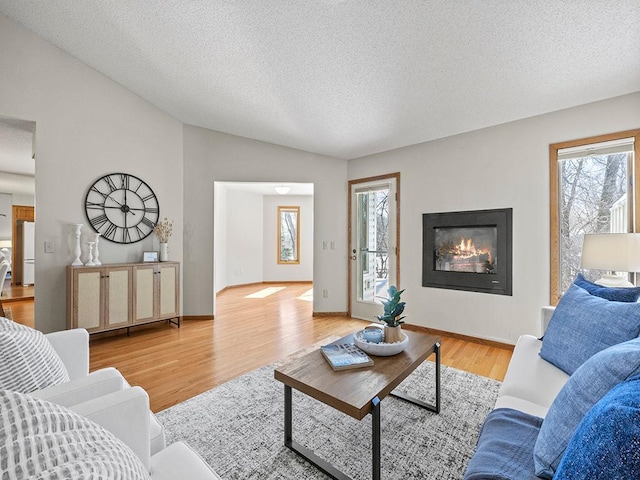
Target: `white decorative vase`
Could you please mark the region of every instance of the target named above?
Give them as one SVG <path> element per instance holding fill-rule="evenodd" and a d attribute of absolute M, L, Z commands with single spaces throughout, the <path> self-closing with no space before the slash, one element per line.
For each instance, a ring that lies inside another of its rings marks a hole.
<path fill-rule="evenodd" d="M 160 242 L 159 261 L 161 262 L 165 262 L 169 260 L 169 252 L 168 243 L 164 242 Z"/>
<path fill-rule="evenodd" d="M 95 242 L 87 242 L 88 248 L 88 260 L 85 264 L 85 266 L 96 266 L 96 265 L 93 260 L 93 248 L 95 244 Z"/>
<path fill-rule="evenodd" d="M 75 245 L 74 252 L 75 258 L 73 262 L 72 261 L 72 266 L 79 266 L 84 265 L 80 258 L 82 252 L 81 249 L 81 245 L 80 241 L 82 224 L 74 224 L 73 227 L 74 227 Z"/>
<path fill-rule="evenodd" d="M 99 250 L 98 248 L 100 233 L 95 233 L 94 236 L 94 244 L 95 242 L 93 253 L 93 263 L 97 266 L 103 265 L 99 259 Z"/>
<path fill-rule="evenodd" d="M 404 338 L 400 325 L 394 327 L 386 326 L 385 324 L 384 331 L 384 343 L 390 343 L 401 342 Z"/>

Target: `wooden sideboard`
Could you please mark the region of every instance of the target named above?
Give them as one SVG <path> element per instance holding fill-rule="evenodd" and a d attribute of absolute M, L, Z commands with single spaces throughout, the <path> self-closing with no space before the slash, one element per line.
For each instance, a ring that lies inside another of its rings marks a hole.
<path fill-rule="evenodd" d="M 84 328 L 93 333 L 125 328 L 163 320 L 168 320 L 180 326 L 180 262 L 162 262 L 155 263 L 104 264 L 98 267 L 74 266 L 67 266 L 67 328 Z"/>

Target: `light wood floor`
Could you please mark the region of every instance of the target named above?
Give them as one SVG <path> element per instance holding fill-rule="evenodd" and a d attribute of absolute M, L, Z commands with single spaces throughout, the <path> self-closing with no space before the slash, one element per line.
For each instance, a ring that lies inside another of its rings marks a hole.
<path fill-rule="evenodd" d="M 20 323 L 34 327 L 34 286 L 11 285 L 6 281 L 0 300 L 4 309 L 9 316 Z"/>
<path fill-rule="evenodd" d="M 35 291 L 35 287 L 32 285 L 27 286 L 19 285 L 13 285 L 6 282 L 5 283 L 2 294 L 2 301 L 22 300 L 26 300 L 30 299 L 33 300 Z"/>
<path fill-rule="evenodd" d="M 246 286 L 228 289 L 218 295 L 216 320 L 183 320 L 181 328 L 163 323 L 132 329 L 128 338 L 124 330 L 116 333 L 93 335 L 91 339 L 91 370 L 112 366 L 118 368 L 132 385 L 140 385 L 149 393 L 152 410 L 156 412 L 169 407 L 261 366 L 271 363 L 301 349 L 320 342 L 330 336 L 344 336 L 371 322 L 344 317 L 312 317 L 311 284 L 283 283 Z M 511 350 L 442 336 L 442 360 L 443 364 L 502 381 L 511 355 Z M 269 287 L 285 287 L 277 292 L 263 298 L 246 297 Z"/>

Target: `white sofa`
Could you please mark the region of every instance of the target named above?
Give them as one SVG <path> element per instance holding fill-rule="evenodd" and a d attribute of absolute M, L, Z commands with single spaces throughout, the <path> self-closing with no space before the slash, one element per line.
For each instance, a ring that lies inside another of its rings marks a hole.
<path fill-rule="evenodd" d="M 541 340 L 532 335 L 522 335 L 517 342 L 494 408 L 511 408 L 542 418 L 546 416 L 547 411 L 562 388 L 569 378 L 568 374 L 540 357 L 539 354 L 542 344 Z M 542 332 L 546 331 L 555 307 L 542 307 L 541 320 Z"/>
<path fill-rule="evenodd" d="M 543 307 L 541 318 L 545 342 L 531 335 L 522 335 L 517 342 L 495 405 L 483 424 L 474 455 L 468 462 L 464 480 L 543 478 L 569 480 L 589 480 L 595 478 L 640 478 L 640 458 L 637 454 L 637 443 L 640 438 L 640 376 L 640 306 L 634 301 L 613 301 L 593 294 L 575 284 L 566 293 L 558 309 Z M 549 362 L 551 361 L 573 374 L 569 375 Z M 556 316 L 547 330 L 554 312 Z"/>
<path fill-rule="evenodd" d="M 543 421 L 554 401 L 570 377 L 563 371 L 540 357 L 542 341 L 535 336 L 525 334 L 520 337 L 516 344 L 495 404 L 494 409 L 485 421 L 476 450 L 467 467 L 464 480 L 539 478 L 534 475 L 534 458 L 533 451 L 536 437 Z M 541 314 L 541 331 L 545 333 L 555 307 L 543 307 Z M 512 412 L 505 417 L 492 415 L 499 412 Z M 539 418 L 531 423 L 523 417 Z M 523 469 L 518 467 L 522 465 L 529 465 Z"/>

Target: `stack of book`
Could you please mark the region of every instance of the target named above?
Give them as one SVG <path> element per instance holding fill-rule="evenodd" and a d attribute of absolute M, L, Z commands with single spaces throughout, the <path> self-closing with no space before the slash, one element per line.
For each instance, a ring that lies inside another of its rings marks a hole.
<path fill-rule="evenodd" d="M 343 344 L 331 344 L 323 346 L 320 349 L 322 354 L 334 371 L 371 366 L 374 364 L 373 360 L 362 350 L 352 343 L 345 343 Z"/>

